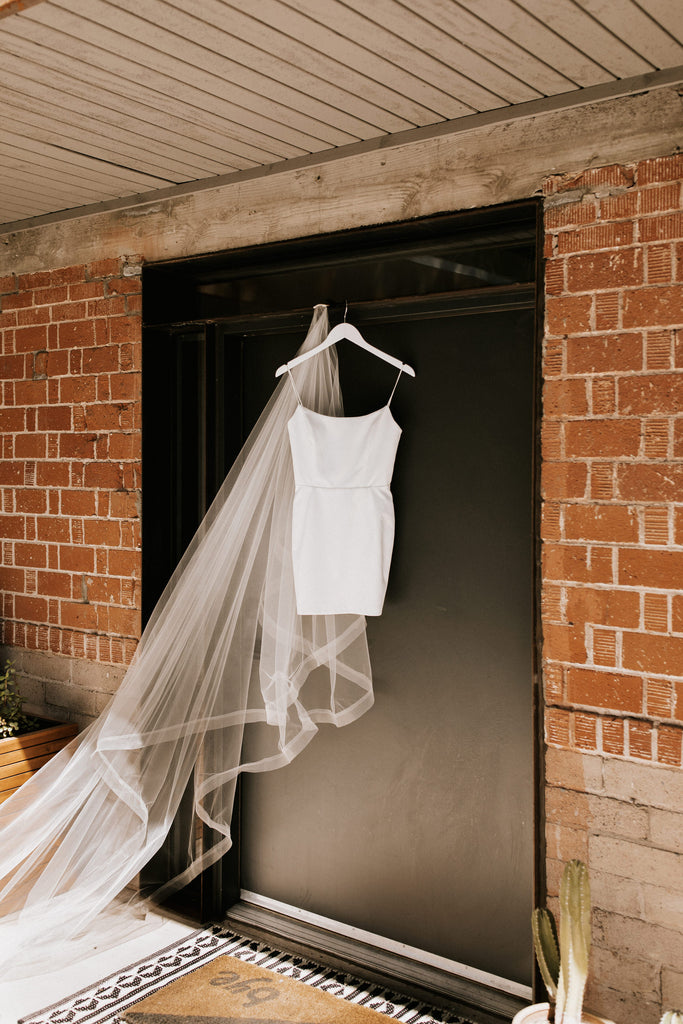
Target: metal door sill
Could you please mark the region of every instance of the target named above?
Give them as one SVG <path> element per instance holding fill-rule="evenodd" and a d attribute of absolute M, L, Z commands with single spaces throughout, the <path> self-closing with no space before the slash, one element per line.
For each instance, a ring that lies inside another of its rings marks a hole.
<path fill-rule="evenodd" d="M 476 1024 L 508 1024 L 516 1012 L 531 1001 L 531 994 L 521 986 L 515 986 L 524 991 L 524 995 L 517 995 L 421 961 L 321 926 L 303 919 L 242 898 L 227 911 L 225 924 L 240 933 L 294 953 L 308 957 L 324 966 L 335 968 L 437 1007 L 460 1013 Z M 259 902 L 274 902 L 259 898 Z"/>

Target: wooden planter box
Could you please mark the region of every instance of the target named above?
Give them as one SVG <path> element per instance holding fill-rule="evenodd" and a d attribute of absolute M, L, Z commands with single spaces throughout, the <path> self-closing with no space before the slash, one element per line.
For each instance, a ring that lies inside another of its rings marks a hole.
<path fill-rule="evenodd" d="M 44 727 L 40 728 L 33 732 L 17 736 L 0 739 L 0 803 L 2 803 L 68 743 L 77 733 L 77 725 L 72 723 L 45 723 Z"/>

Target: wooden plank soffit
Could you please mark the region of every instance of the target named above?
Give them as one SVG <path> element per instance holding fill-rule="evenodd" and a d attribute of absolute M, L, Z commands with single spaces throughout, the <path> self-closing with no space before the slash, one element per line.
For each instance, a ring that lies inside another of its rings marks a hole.
<path fill-rule="evenodd" d="M 444 212 L 488 206 L 538 195 L 544 179 L 552 174 L 577 172 L 587 167 L 638 161 L 671 153 L 680 149 L 683 99 L 674 83 L 645 91 L 609 98 L 582 105 L 544 109 L 531 102 L 523 116 L 518 108 L 507 108 L 505 120 L 492 119 L 492 113 L 459 120 L 457 131 L 419 129 L 372 145 L 364 143 L 325 154 L 235 174 L 222 181 L 212 180 L 120 202 L 75 211 L 68 217 L 53 215 L 25 224 L 19 221 L 0 236 L 0 274 L 19 273 L 86 262 L 108 255 L 141 254 L 146 261 L 164 260 L 375 224 L 394 222 Z"/>

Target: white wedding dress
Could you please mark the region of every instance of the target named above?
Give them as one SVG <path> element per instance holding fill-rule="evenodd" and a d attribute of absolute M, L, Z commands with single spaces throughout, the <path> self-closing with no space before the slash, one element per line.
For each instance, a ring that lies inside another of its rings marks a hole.
<path fill-rule="evenodd" d="M 288 424 L 296 489 L 293 506 L 292 549 L 297 611 L 302 615 L 359 614 L 374 616 L 382 614 L 394 540 L 394 508 L 390 487 L 397 448 L 401 432 L 390 411 L 390 402 L 369 415 L 350 417 L 327 416 L 305 407 L 298 396 L 298 407 Z"/>

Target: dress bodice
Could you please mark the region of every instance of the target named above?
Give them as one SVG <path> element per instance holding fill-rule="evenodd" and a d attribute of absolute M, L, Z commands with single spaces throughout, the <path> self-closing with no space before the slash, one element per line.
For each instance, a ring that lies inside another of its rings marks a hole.
<path fill-rule="evenodd" d="M 296 486 L 345 488 L 356 487 L 390 486 L 401 429 L 393 418 L 388 405 L 367 415 L 352 417 L 339 417 L 323 415 L 300 405 L 288 423 Z"/>
<path fill-rule="evenodd" d="M 394 512 L 390 486 L 401 431 L 387 405 L 365 416 L 338 417 L 321 414 L 307 408 L 300 403 L 288 424 L 296 490 L 292 518 L 292 555 L 298 614 L 344 614 L 379 615 L 382 610 L 388 578 L 394 539 Z"/>

